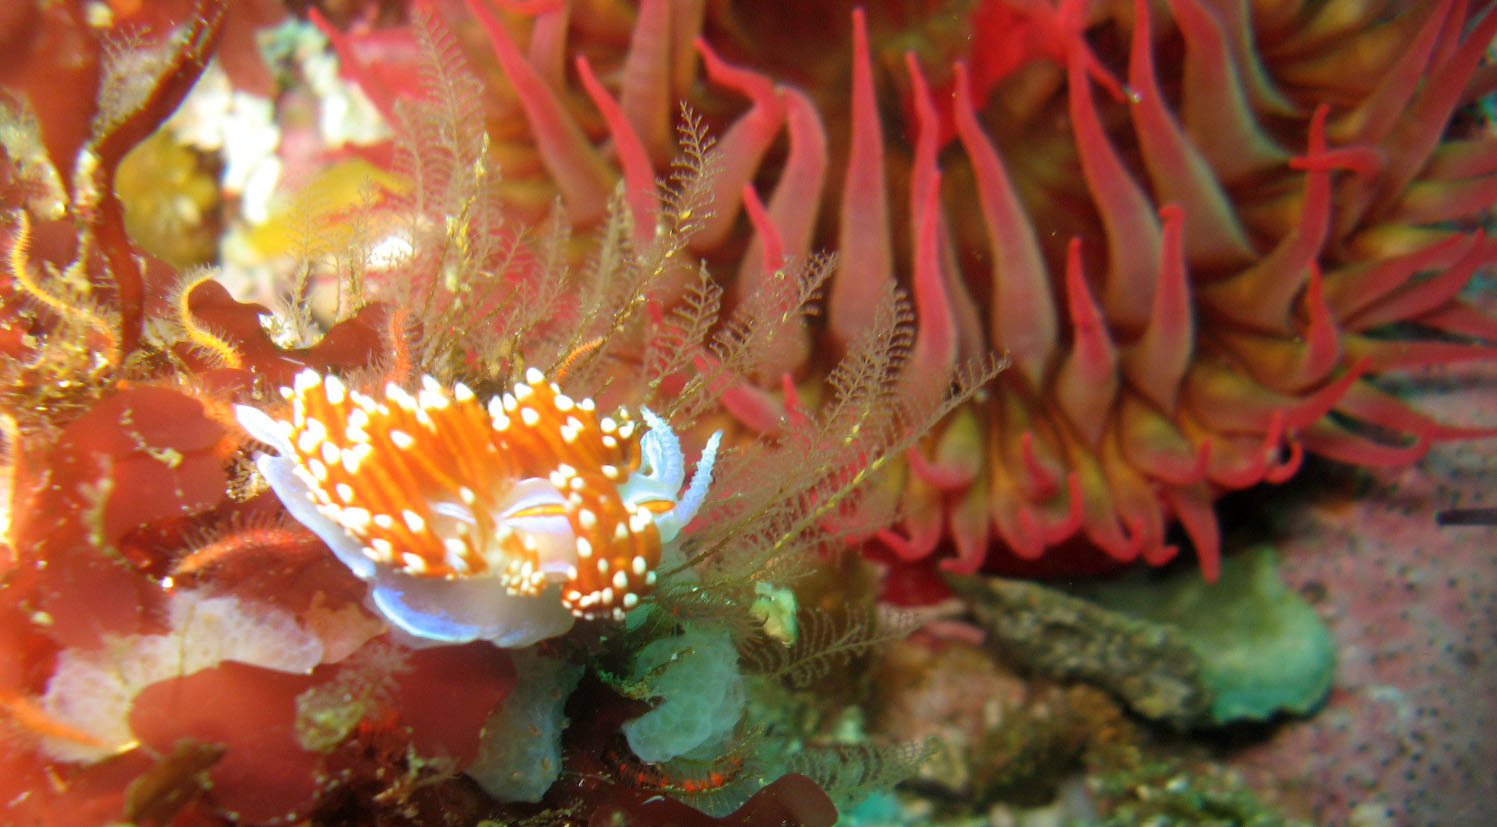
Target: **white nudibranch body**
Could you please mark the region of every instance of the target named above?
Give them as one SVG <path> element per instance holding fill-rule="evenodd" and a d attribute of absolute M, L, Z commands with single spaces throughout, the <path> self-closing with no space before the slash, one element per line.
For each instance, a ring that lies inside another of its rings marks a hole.
<path fill-rule="evenodd" d="M 426 376 L 415 394 L 392 384 L 376 397 L 308 369 L 281 393 L 291 403 L 290 421 L 276 420 L 254 407 L 236 406 L 237 419 L 249 434 L 278 452 L 256 457 L 257 467 L 291 515 L 318 535 L 353 573 L 371 585 L 370 604 L 413 645 L 489 640 L 502 647 L 524 646 L 566 632 L 577 617 L 621 619 L 654 586 L 662 544 L 672 542 L 697 513 L 706 497 L 721 432 L 709 438 L 689 485 L 679 441 L 665 420 L 642 408 L 643 428 L 625 411 L 599 417 L 591 399 L 573 400 L 533 368 L 523 382 L 484 405 L 461 383 L 448 390 Z"/>

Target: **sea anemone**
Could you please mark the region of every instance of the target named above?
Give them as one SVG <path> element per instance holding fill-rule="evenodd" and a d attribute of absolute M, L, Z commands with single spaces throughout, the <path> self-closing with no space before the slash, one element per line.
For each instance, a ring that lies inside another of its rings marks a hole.
<path fill-rule="evenodd" d="M 691 241 L 738 300 L 823 242 L 839 253 L 822 323 L 792 332 L 792 346 L 775 347 L 723 402 L 748 430 L 773 434 L 827 375 L 827 354 L 841 354 L 868 324 L 878 294 L 897 282 L 912 293 L 919 329 L 903 370 L 912 377 L 949 376 L 962 361 L 998 351 L 1013 364 L 980 398 L 959 408 L 890 474 L 902 491 L 902 525 L 878 533 L 897 559 L 924 560 L 949 540 L 948 570 L 967 571 L 1017 558 L 1060 570 L 1094 563 L 1037 559 L 1074 538 L 1116 562 L 1171 560 L 1168 525 L 1183 525 L 1208 580 L 1219 572 L 1219 533 L 1212 502 L 1223 492 L 1292 477 L 1307 452 L 1367 466 L 1413 462 L 1433 440 L 1490 433 L 1437 423 L 1376 385 L 1379 372 L 1492 357 L 1497 327 L 1460 298 L 1460 290 L 1494 254 L 1478 220 L 1497 194 L 1492 140 L 1452 124 L 1490 80 L 1480 64 L 1497 25 L 1486 4 L 1453 2 L 1340 5 L 1179 0 L 1104 4 L 988 1 L 961 7 L 971 39 L 941 38 L 937 13 L 895 32 L 903 7 L 852 11 L 851 49 L 812 48 L 767 36 L 753 4 L 646 3 L 588 19 L 565 3 L 497 14 L 482 2 L 469 2 L 502 72 L 501 109 L 522 111 L 529 133 L 517 135 L 511 116 L 496 145 L 553 181 L 572 218 L 585 224 L 602 216 L 613 181 L 621 175 L 636 231 L 648 238 L 673 102 L 682 97 L 723 122 L 713 214 Z M 876 65 L 913 115 L 912 142 L 884 134 L 896 107 L 880 104 Z M 850 76 L 849 95 L 777 81 L 782 73 L 817 81 Z M 740 93 L 751 102 L 734 118 L 705 91 Z M 891 219 L 890 183 L 908 199 L 908 221 Z M 706 84 L 693 81 L 698 54 Z"/>

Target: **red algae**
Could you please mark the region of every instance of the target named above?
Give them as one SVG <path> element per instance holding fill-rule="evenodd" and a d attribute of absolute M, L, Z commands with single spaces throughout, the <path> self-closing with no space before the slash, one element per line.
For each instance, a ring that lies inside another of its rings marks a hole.
<path fill-rule="evenodd" d="M 509 693 L 516 679 L 515 669 L 507 653 L 480 642 L 466 645 L 417 650 L 407 656 L 408 670 L 397 676 L 391 701 L 402 722 L 411 728 L 413 746 L 424 756 L 445 756 L 456 760 L 459 766 L 468 765 L 476 756 L 485 720 Z"/>
<path fill-rule="evenodd" d="M 149 768 L 150 759 L 138 751 L 84 767 L 55 767 L 41 754 L 25 747 L 7 747 L 0 754 L 0 793 L 5 796 L 6 816 L 11 823 L 31 827 L 69 827 L 73 825 L 109 823 L 124 813 L 128 784 Z"/>
<path fill-rule="evenodd" d="M 144 387 L 124 389 L 97 404 L 61 431 L 52 454 L 52 479 L 61 490 L 79 491 L 99 482 L 99 469 L 108 468 L 110 481 L 105 501 L 93 541 L 112 546 L 129 529 L 139 524 L 194 513 L 215 503 L 226 480 L 216 449 L 224 433 L 222 426 L 205 415 L 201 403 L 174 390 Z M 57 510 L 44 501 L 42 511 L 79 510 L 82 503 L 72 502 Z M 42 524 L 38 529 L 47 533 L 56 527 Z M 49 551 L 43 542 L 39 550 Z"/>
<path fill-rule="evenodd" d="M 318 788 L 317 771 L 320 756 L 303 748 L 297 741 L 294 725 L 297 696 L 312 685 L 313 679 L 229 662 L 196 673 L 155 683 L 137 694 L 130 711 L 130 726 L 144 745 L 161 755 L 170 752 L 179 739 L 190 738 L 224 745 L 228 750 L 209 770 L 214 802 L 222 811 L 256 823 L 292 818 L 309 807 Z"/>
<path fill-rule="evenodd" d="M 226 476 L 216 449 L 224 430 L 204 415 L 200 403 L 175 391 L 159 388 L 132 388 L 111 395 L 62 429 L 49 451 L 30 471 L 51 484 L 23 499 L 14 535 L 17 546 L 31 550 L 15 578 L 34 581 L 37 607 L 51 615 L 57 640 L 64 645 L 96 646 L 102 634 L 125 634 L 139 629 L 148 585 L 119 564 L 118 549 L 121 538 L 137 525 L 199 512 L 221 499 Z"/>

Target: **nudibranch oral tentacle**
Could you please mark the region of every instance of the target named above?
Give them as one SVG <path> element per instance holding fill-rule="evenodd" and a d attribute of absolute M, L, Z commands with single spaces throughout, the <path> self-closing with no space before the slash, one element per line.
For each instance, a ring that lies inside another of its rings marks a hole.
<path fill-rule="evenodd" d="M 643 428 L 625 411 L 600 417 L 591 399 L 572 399 L 533 368 L 523 382 L 483 404 L 461 383 L 448 390 L 427 376 L 415 394 L 390 383 L 377 398 L 346 386 L 340 378 L 303 370 L 282 394 L 290 403 L 290 422 L 279 421 L 252 407 L 238 406 L 238 419 L 247 432 L 277 452 L 258 456 L 256 465 L 293 517 L 318 534 L 353 573 L 372 584 L 371 602 L 392 624 L 418 641 L 457 642 L 484 638 L 502 646 L 522 646 L 566 631 L 576 617 L 621 619 L 654 585 L 662 544 L 672 541 L 703 505 L 721 433 L 710 438 L 689 486 L 681 492 L 686 470 L 678 439 L 664 419 L 642 409 Z"/>

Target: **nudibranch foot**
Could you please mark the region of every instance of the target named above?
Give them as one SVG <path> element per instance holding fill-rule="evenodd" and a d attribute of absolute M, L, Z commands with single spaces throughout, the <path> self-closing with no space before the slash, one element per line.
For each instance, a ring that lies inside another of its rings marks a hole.
<path fill-rule="evenodd" d="M 643 429 L 624 411 L 600 418 L 591 399 L 574 400 L 532 368 L 523 382 L 483 404 L 461 383 L 448 390 L 428 376 L 414 394 L 391 383 L 377 397 L 348 388 L 338 377 L 304 369 L 281 394 L 290 401 L 290 422 L 280 421 L 250 406 L 237 407 L 238 420 L 248 433 L 277 452 L 256 457 L 257 467 L 291 515 L 320 537 L 352 573 L 371 584 L 370 605 L 405 637 L 435 644 L 485 639 L 504 647 L 524 646 L 565 632 L 576 619 L 621 619 L 654 585 L 663 543 L 671 543 L 704 503 L 721 434 L 710 437 L 690 484 L 682 491 L 686 468 L 678 439 L 665 420 L 642 408 Z"/>
<path fill-rule="evenodd" d="M 371 603 L 390 623 L 402 641 L 415 647 L 482 640 L 507 648 L 526 646 L 568 632 L 577 617 L 560 601 L 560 585 L 552 585 L 537 595 L 517 595 L 499 592 L 488 579 L 461 579 L 449 580 L 420 577 L 385 570 L 375 578 L 370 594 Z"/>

